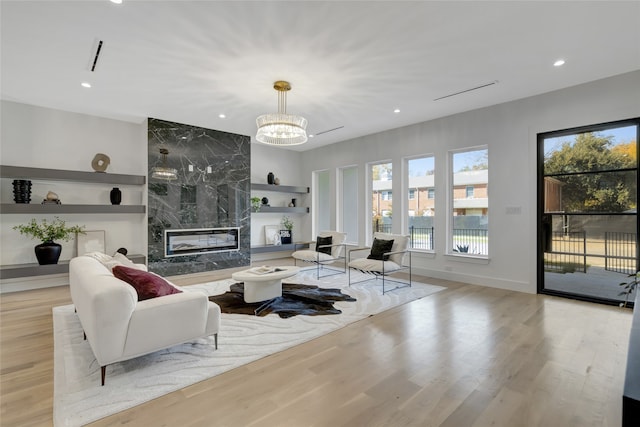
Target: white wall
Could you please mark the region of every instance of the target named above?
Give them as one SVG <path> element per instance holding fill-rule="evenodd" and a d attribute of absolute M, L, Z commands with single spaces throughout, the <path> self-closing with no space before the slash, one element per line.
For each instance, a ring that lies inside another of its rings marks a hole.
<path fill-rule="evenodd" d="M 147 136 L 146 121 L 138 124 L 45 108 L 6 101 L 2 101 L 0 115 L 2 126 L 0 136 L 0 163 L 6 165 L 93 172 L 91 162 L 97 152 L 107 154 L 111 161 L 106 173 L 146 175 L 147 167 Z M 132 253 L 147 254 L 147 222 L 145 214 L 89 215 L 63 214 L 59 217 L 70 225 L 85 225 L 87 230 L 105 230 L 106 253 L 111 253 L 120 247 L 125 247 Z M 0 229 L 0 264 L 5 265 L 36 263 L 33 247 L 40 242 L 31 239 L 12 229 L 15 225 L 24 223 L 31 219 L 53 219 L 54 215 L 2 214 Z M 113 185 L 32 180 L 31 203 L 40 203 L 49 191 L 56 192 L 63 204 L 110 204 L 109 193 Z M 123 195 L 122 204 L 146 204 L 146 186 L 133 186 L 119 185 Z M 0 180 L 0 202 L 13 203 L 12 179 L 4 178 Z M 75 240 L 61 243 L 63 248 L 60 260 L 67 260 L 76 255 Z M 10 280 L 12 286 L 21 281 L 44 281 L 56 284 L 57 278 L 46 277 Z M 66 276 L 58 278 L 63 284 L 66 280 Z M 3 289 L 10 284 L 2 282 Z"/>
<path fill-rule="evenodd" d="M 366 218 L 365 165 L 369 162 L 392 159 L 394 170 L 401 170 L 403 157 L 432 153 L 436 155 L 436 223 L 435 254 L 420 254 L 413 257 L 415 270 L 434 277 L 447 278 L 477 284 L 528 292 L 536 292 L 536 137 L 537 133 L 636 117 L 640 116 L 640 71 L 622 75 L 574 87 L 367 136 L 301 153 L 302 168 L 305 172 L 305 185 L 311 185 L 311 171 L 329 168 L 334 176 L 337 168 L 347 165 L 359 165 L 360 218 Z M 489 151 L 489 219 L 490 256 L 488 261 L 471 260 L 444 254 L 447 205 L 446 183 L 448 150 L 470 147 L 487 144 Z M 361 220 L 360 227 L 361 244 L 365 243 L 367 221 Z M 393 192 L 401 195 L 400 180 L 393 177 Z M 521 213 L 517 215 L 507 215 L 506 210 L 511 207 L 519 208 Z M 395 232 L 401 232 L 399 221 L 394 221 Z M 335 217 L 335 205 L 332 211 Z"/>

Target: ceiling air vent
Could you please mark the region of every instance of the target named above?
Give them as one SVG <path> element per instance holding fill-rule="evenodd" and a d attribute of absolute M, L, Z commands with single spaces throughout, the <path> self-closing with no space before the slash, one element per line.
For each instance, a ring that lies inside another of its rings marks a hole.
<path fill-rule="evenodd" d="M 93 54 L 90 63 L 90 69 L 92 72 L 96 72 L 95 71 L 101 50 L 103 45 L 103 41 L 101 40 L 96 39 L 95 41 L 93 51 L 92 49 Z"/>
<path fill-rule="evenodd" d="M 494 81 L 489 83 L 483 84 L 479 86 L 464 90 L 447 95 L 434 99 L 434 101 L 440 100 L 443 99 L 472 91 L 487 87 L 498 83 L 498 79 Z"/>
<path fill-rule="evenodd" d="M 320 134 L 325 134 L 330 132 L 344 128 L 344 126 L 340 126 L 332 129 L 322 131 L 315 134 L 315 136 L 322 135 Z"/>

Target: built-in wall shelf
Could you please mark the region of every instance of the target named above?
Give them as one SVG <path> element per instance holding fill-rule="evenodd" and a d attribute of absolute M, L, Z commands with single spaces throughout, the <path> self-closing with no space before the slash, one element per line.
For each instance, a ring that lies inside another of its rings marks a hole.
<path fill-rule="evenodd" d="M 309 194 L 309 187 L 263 184 L 251 183 L 251 191 L 266 191 L 296 194 Z M 295 207 L 274 207 L 261 205 L 259 210 L 253 213 L 309 213 L 309 208 L 297 206 Z"/>
<path fill-rule="evenodd" d="M 259 210 L 254 213 L 309 213 L 309 207 L 276 207 L 266 206 L 262 205 Z"/>
<path fill-rule="evenodd" d="M 302 249 L 308 248 L 309 244 L 308 242 L 295 242 L 290 244 L 274 245 L 259 245 L 251 247 L 251 254 L 266 253 L 270 252 L 289 251 L 294 251 Z"/>
<path fill-rule="evenodd" d="M 65 213 L 70 214 L 137 214 L 146 212 L 146 207 L 143 205 L 97 205 L 57 204 L 32 204 L 16 203 L 14 204 L 6 203 L 0 205 L 0 211 L 4 214 L 61 214 Z"/>
<path fill-rule="evenodd" d="M 146 177 L 143 175 L 133 175 L 92 172 L 65 170 L 26 167 L 14 166 L 0 165 L 0 177 L 6 178 L 40 180 L 61 181 L 69 181 L 93 183 L 115 184 L 128 185 L 142 185 L 146 183 Z"/>
<path fill-rule="evenodd" d="M 56 274 L 67 274 L 69 271 L 69 260 L 61 261 L 57 264 L 45 265 L 40 265 L 36 263 L 28 264 L 23 264 L 0 266 L 0 279 L 9 279 Z M 140 264 L 146 264 L 146 256 L 139 254 L 131 254 L 126 256 L 133 262 Z"/>
<path fill-rule="evenodd" d="M 0 165 L 0 177 L 7 178 L 34 180 L 82 182 L 87 183 L 129 185 L 145 185 L 147 176 L 141 175 L 130 175 L 66 170 Z M 146 206 L 140 205 L 60 204 L 2 203 L 0 207 L 0 213 L 5 214 L 142 214 L 146 212 Z"/>
<path fill-rule="evenodd" d="M 291 186 L 277 185 L 263 184 L 251 183 L 251 190 L 262 191 L 268 191 L 290 193 L 297 193 L 304 194 L 309 193 L 309 187 Z"/>

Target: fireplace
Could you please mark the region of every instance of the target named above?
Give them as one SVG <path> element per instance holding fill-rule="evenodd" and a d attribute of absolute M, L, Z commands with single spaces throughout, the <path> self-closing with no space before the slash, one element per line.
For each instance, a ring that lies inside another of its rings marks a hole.
<path fill-rule="evenodd" d="M 229 227 L 227 228 L 205 228 L 193 229 L 165 230 L 165 257 L 170 257 L 202 254 L 207 253 L 237 251 L 239 250 L 239 227 Z"/>

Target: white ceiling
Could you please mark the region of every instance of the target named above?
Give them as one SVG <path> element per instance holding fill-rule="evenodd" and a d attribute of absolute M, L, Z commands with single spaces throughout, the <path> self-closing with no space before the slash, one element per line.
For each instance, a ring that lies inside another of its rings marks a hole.
<path fill-rule="evenodd" d="M 358 1 L 286 2 L 264 1 L 125 1 L 120 6 L 105 0 L 83 1 L 1 1 L 1 99 L 137 122 L 152 117 L 255 137 L 257 115 L 277 111 L 277 94 L 271 84 L 280 79 L 291 81 L 292 89 L 288 95 L 288 112 L 305 116 L 309 120 L 308 132 L 313 134 L 344 126 L 321 135 L 294 149 L 305 150 L 373 133 L 546 92 L 640 69 L 640 1 L 469 1 Z M 90 71 L 97 39 L 105 41 L 94 73 Z M 498 81 L 489 86 L 435 101 L 441 97 Z M 557 58 L 566 59 L 566 65 L 557 68 L 552 65 Z M 94 85 L 90 90 L 79 86 L 84 80 Z"/>

